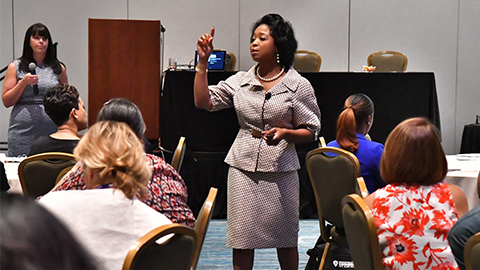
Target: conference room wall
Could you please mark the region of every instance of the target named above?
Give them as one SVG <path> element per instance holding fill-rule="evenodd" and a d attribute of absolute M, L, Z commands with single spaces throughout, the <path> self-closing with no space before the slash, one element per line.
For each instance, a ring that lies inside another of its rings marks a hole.
<path fill-rule="evenodd" d="M 457 152 L 459 151 L 464 125 L 474 123 L 476 115 L 480 115 L 480 54 L 479 50 L 480 46 L 480 20 L 478 20 L 478 14 L 480 14 L 480 1 L 476 0 L 460 0 L 459 20 L 458 63 L 456 92 L 455 121 L 456 133 L 455 148 Z"/>
<path fill-rule="evenodd" d="M 291 22 L 294 28 L 298 44 L 299 49 L 316 51 L 321 55 L 322 59 L 321 71 L 348 71 L 348 1 L 344 0 L 325 0 L 321 1 L 311 0 L 292 1 L 288 0 L 267 1 L 243 0 L 240 3 L 240 30 L 240 56 L 241 62 L 240 69 L 247 70 L 256 63 L 250 58 L 249 43 L 252 24 L 264 15 L 268 13 L 278 13 Z"/>
<path fill-rule="evenodd" d="M 11 1 L 0 1 L 0 69 L 7 65 L 12 60 L 13 56 L 13 45 L 11 41 L 12 39 L 12 22 Z M 5 108 L 2 103 L 0 106 L 0 142 L 7 140 L 7 133 L 11 108 Z M 3 89 L 3 80 L 0 84 L 0 90 Z M 5 150 L 0 152 L 6 152 Z M 1 144 L 0 148 L 2 148 Z"/>
<path fill-rule="evenodd" d="M 129 0 L 129 15 L 130 19 L 144 20 L 160 20 L 162 24 L 166 29 L 164 36 L 164 67 L 168 67 L 168 58 L 177 58 L 178 64 L 185 65 L 190 64 L 194 65 L 194 59 L 197 39 L 204 33 L 210 33 L 211 26 L 215 26 L 215 36 L 214 45 L 216 49 L 223 49 L 233 52 L 236 56 L 240 56 L 239 47 L 239 1 L 228 1 L 228 5 L 225 0 L 212 0 L 200 2 L 188 0 L 167 1 L 165 0 L 137 0 L 133 1 Z M 237 58 L 237 70 L 241 61 Z"/>
<path fill-rule="evenodd" d="M 321 71 L 359 71 L 369 53 L 383 49 L 395 49 L 406 53 L 409 58 L 409 71 L 434 71 L 436 75 L 442 121 L 443 143 L 447 153 L 458 153 L 463 125 L 472 121 L 478 107 L 472 103 L 479 100 L 478 95 L 479 76 L 472 75 L 480 54 L 470 43 L 478 44 L 478 23 L 474 8 L 480 5 L 473 0 L 432 0 L 420 1 L 406 0 L 384 1 L 352 0 L 351 19 L 349 23 L 349 1 L 343 0 L 261 1 L 248 0 L 227 2 L 216 0 L 200 2 L 194 1 L 137 0 L 79 1 L 67 0 L 59 2 L 50 0 L 28 1 L 3 1 L 0 11 L 2 32 L 0 66 L 8 64 L 13 56 L 18 57 L 21 53 L 21 45 L 25 29 L 36 21 L 44 22 L 51 30 L 55 41 L 59 42 L 59 58 L 67 64 L 70 83 L 77 86 L 85 100 L 87 95 L 88 69 L 88 18 L 133 19 L 161 20 L 167 30 L 165 34 L 165 64 L 169 57 L 176 57 L 181 65 L 192 61 L 196 39 L 213 25 L 217 28 L 215 43 L 216 48 L 228 49 L 237 55 L 237 69 L 245 70 L 254 65 L 247 50 L 251 23 L 268 12 L 278 12 L 291 21 L 295 28 L 300 48 L 319 52 L 323 59 Z M 9 111 L 2 106 L 0 120 L 0 141 L 6 141 Z M 13 28 L 14 41 L 2 34 Z M 456 76 L 457 67 L 450 63 L 458 63 L 458 71 L 463 73 Z M 372 14 L 372 10 L 376 11 L 375 16 L 365 14 Z M 381 36 L 375 34 L 380 29 Z M 392 8 L 396 12 L 389 13 Z M 12 15 L 14 23 L 12 28 Z"/>
<path fill-rule="evenodd" d="M 477 89 L 480 84 L 480 79 L 475 67 L 480 59 L 478 51 L 479 40 L 478 29 L 480 23 L 475 17 L 480 9 L 480 2 L 472 0 L 451 1 L 447 0 L 437 1 L 388 1 L 379 6 L 378 1 L 368 0 L 352 1 L 351 54 L 351 67 L 359 67 L 366 62 L 366 57 L 370 52 L 388 49 L 400 51 L 408 56 L 408 71 L 434 71 L 436 78 L 442 128 L 443 144 L 447 153 L 459 153 L 462 132 L 465 124 L 472 123 L 476 114 L 480 114 L 478 103 L 480 99 L 480 93 Z M 375 14 L 375 16 L 365 16 L 364 14 Z"/>
<path fill-rule="evenodd" d="M 421 71 L 431 71 L 435 73 L 436 82 L 440 112 L 443 144 L 447 153 L 454 153 L 455 131 L 455 93 L 458 11 L 458 1 L 444 0 L 428 0 L 424 1 L 408 0 L 382 1 L 381 5 L 375 0 L 352 1 L 351 12 L 351 37 L 350 41 L 351 55 L 350 67 L 352 71 L 359 71 L 367 62 L 367 58 L 370 53 L 383 50 L 392 50 L 404 53 L 408 58 L 407 72 Z"/>

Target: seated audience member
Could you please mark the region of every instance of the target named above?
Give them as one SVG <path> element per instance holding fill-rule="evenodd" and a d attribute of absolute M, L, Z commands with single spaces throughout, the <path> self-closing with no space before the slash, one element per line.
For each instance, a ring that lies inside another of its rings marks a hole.
<path fill-rule="evenodd" d="M 161 158 L 151 154 L 145 154 L 146 161 L 153 173 L 147 185 L 148 191 L 145 197 L 139 199 L 157 211 L 168 217 L 172 222 L 182 224 L 193 228 L 195 224 L 195 218 L 191 210 L 187 204 L 188 194 L 186 185 L 178 172 Z M 104 104 L 97 117 L 97 121 L 115 121 L 127 123 L 139 138 L 143 137 L 146 128 L 139 108 L 132 102 L 126 99 L 120 98 L 114 98 Z M 79 189 L 85 189 L 83 168 L 77 165 L 65 175 L 53 191 Z"/>
<path fill-rule="evenodd" d="M 79 96 L 79 93 L 75 87 L 67 84 L 59 84 L 47 90 L 43 98 L 43 102 L 46 113 L 58 127 L 58 131 L 48 136 L 42 136 L 35 140 L 30 149 L 29 156 L 41 153 L 50 152 L 57 152 L 72 153 L 80 139 L 77 133 L 87 127 L 87 114 L 82 100 Z"/>
<path fill-rule="evenodd" d="M 468 211 L 468 204 L 465 196 L 459 187 L 441 182 L 447 174 L 447 161 L 439 139 L 438 131 L 426 118 L 412 118 L 402 122 L 388 136 L 381 162 L 381 176 L 388 184 L 365 198 L 366 203 L 370 207 L 378 229 L 378 238 L 382 249 L 384 269 L 457 269 L 457 265 L 447 240 L 447 234 L 457 219 Z"/>
<path fill-rule="evenodd" d="M 450 231 L 448 235 L 448 241 L 450 245 L 456 260 L 460 269 L 465 270 L 464 257 L 464 248 L 467 241 L 470 237 L 480 232 L 480 206 L 476 206 L 457 221 Z M 480 171 L 477 180 L 477 191 L 480 199 Z"/>
<path fill-rule="evenodd" d="M 0 269 L 7 270 L 14 270 L 18 269 L 29 270 L 46 270 L 59 269 L 82 270 L 92 270 L 97 269 L 94 262 L 91 257 L 81 245 L 77 241 L 71 233 L 56 217 L 39 205 L 30 199 L 18 194 L 1 193 L 0 196 L 0 203 L 1 207 L 0 216 Z"/>
<path fill-rule="evenodd" d="M 152 173 L 145 159 L 143 144 L 129 126 L 124 123 L 111 121 L 99 121 L 90 128 L 74 150 L 74 155 L 84 172 L 84 179 L 86 190 L 76 190 L 51 192 L 41 198 L 39 202 L 64 222 L 105 269 L 121 269 L 125 258 L 131 245 L 142 236 L 157 227 L 171 223 L 169 219 L 146 205 L 137 199 L 136 195 L 142 196 L 147 192 L 146 185 Z"/>
<path fill-rule="evenodd" d="M 0 192 L 5 192 L 9 190 L 10 188 L 6 174 L 6 172 L 5 167 L 3 162 L 0 162 Z"/>
<path fill-rule="evenodd" d="M 337 125 L 337 131 L 336 140 L 328 143 L 328 146 L 341 148 L 352 152 L 357 158 L 360 164 L 361 174 L 364 180 L 370 194 L 379 188 L 385 187 L 386 183 L 380 176 L 380 162 L 383 151 L 383 145 L 379 143 L 367 140 L 365 136 L 369 131 L 373 124 L 374 112 L 374 105 L 372 101 L 367 95 L 359 93 L 350 96 L 345 100 L 344 109 L 338 118 Z"/>

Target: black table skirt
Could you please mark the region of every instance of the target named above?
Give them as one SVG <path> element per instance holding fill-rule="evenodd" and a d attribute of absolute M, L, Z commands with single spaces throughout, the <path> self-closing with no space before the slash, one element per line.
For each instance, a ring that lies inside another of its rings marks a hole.
<path fill-rule="evenodd" d="M 226 152 L 192 152 L 187 149 L 180 172 L 187 185 L 189 194 L 188 203 L 193 212 L 197 215 L 203 203 L 207 196 L 210 187 L 215 187 L 219 189 L 215 208 L 212 217 L 226 219 L 227 210 L 226 205 L 227 197 L 227 183 L 228 165 L 222 161 L 226 158 Z M 299 172 L 300 186 L 300 218 L 317 218 L 316 203 L 312 187 L 309 181 L 308 173 L 305 167 L 305 152 L 300 152 L 299 157 L 302 167 Z M 166 153 L 164 158 L 169 162 L 173 155 Z"/>
<path fill-rule="evenodd" d="M 462 138 L 461 145 L 460 153 L 480 153 L 480 124 L 468 124 L 470 125 L 465 125 L 463 132 Z"/>
<path fill-rule="evenodd" d="M 181 173 L 189 189 L 189 204 L 196 214 L 200 208 L 211 186 L 219 187 L 219 192 L 214 217 L 223 218 L 226 214 L 226 179 L 228 167 L 223 161 L 238 131 L 239 126 L 233 108 L 211 113 L 194 107 L 193 86 L 195 73 L 191 71 L 167 71 L 165 78 L 160 108 L 160 131 L 163 147 L 172 150 L 176 147 L 180 136 L 186 136 L 187 152 Z M 336 121 L 346 98 L 353 93 L 366 93 L 375 103 L 375 113 L 373 127 L 369 133 L 374 141 L 384 143 L 391 130 L 400 122 L 410 117 L 423 116 L 428 118 L 440 129 L 440 120 L 434 73 L 365 73 L 322 72 L 318 73 L 300 73 L 310 81 L 315 90 L 317 101 L 321 111 L 322 129 L 320 133 L 327 142 L 335 139 Z M 317 142 L 297 145 L 302 168 L 300 172 L 301 186 L 301 218 L 315 217 L 316 211 L 315 202 L 304 164 L 305 155 L 309 151 L 317 147 Z M 231 76 L 235 72 L 209 72 L 209 84 L 214 84 Z"/>

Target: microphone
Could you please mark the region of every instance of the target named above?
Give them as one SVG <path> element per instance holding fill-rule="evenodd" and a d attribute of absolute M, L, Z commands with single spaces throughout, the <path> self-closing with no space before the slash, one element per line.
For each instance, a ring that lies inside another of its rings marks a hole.
<path fill-rule="evenodd" d="M 33 62 L 31 62 L 28 66 L 30 70 L 32 75 L 36 75 L 36 64 Z M 38 85 L 36 84 L 34 85 L 33 86 L 33 91 L 35 95 L 38 95 L 39 91 L 38 89 Z"/>
<path fill-rule="evenodd" d="M 271 98 L 271 93 L 267 93 L 265 96 L 265 99 L 268 100 Z"/>

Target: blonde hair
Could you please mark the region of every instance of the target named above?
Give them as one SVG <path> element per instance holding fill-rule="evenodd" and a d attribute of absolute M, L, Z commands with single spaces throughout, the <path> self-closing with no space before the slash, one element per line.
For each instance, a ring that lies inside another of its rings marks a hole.
<path fill-rule="evenodd" d="M 100 178 L 106 183 L 113 183 L 113 187 L 122 191 L 127 198 L 133 198 L 137 192 L 141 195 L 145 195 L 146 185 L 152 173 L 145 159 L 145 153 L 143 144 L 127 124 L 119 122 L 107 121 L 100 121 L 90 127 L 74 151 L 75 157 L 82 165 L 99 174 Z"/>

